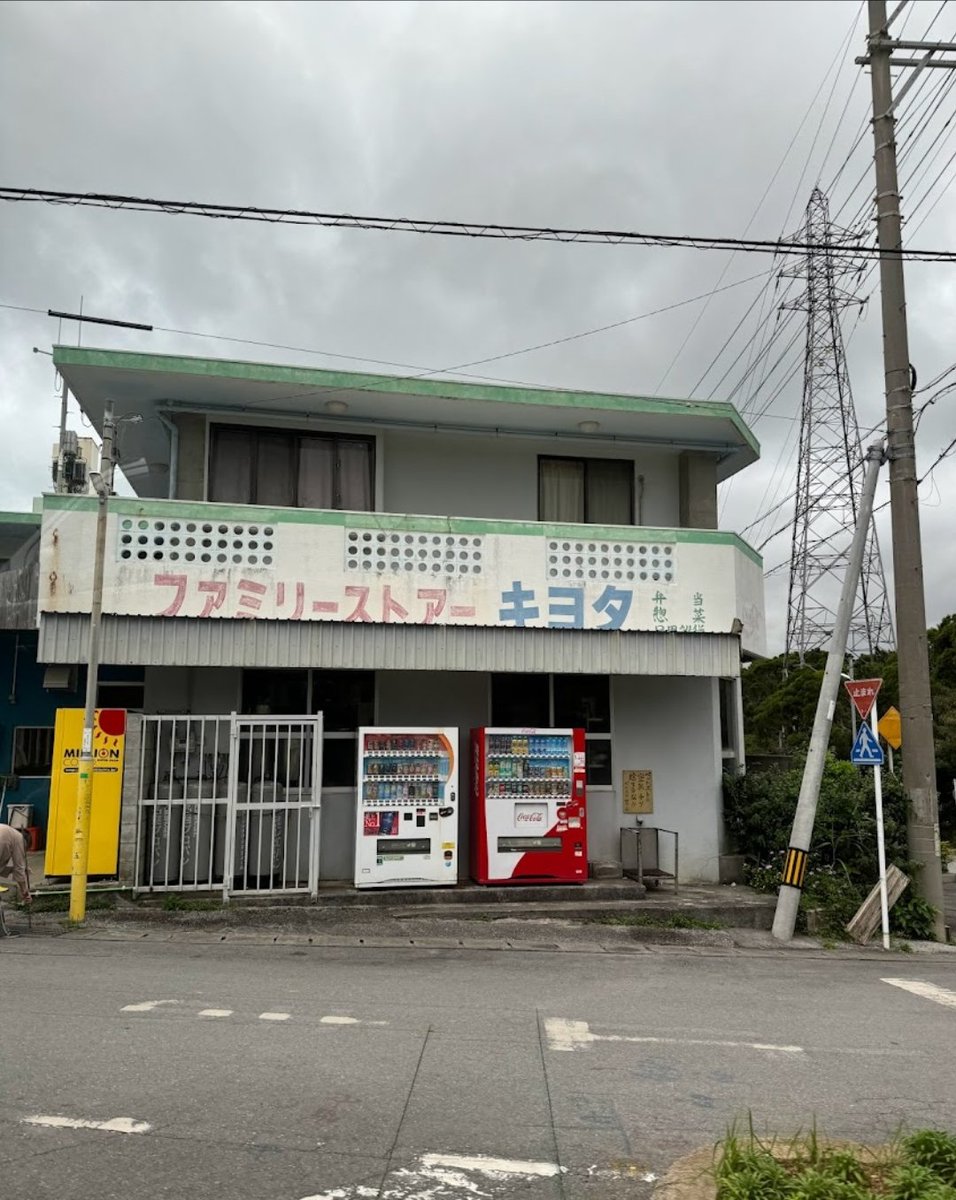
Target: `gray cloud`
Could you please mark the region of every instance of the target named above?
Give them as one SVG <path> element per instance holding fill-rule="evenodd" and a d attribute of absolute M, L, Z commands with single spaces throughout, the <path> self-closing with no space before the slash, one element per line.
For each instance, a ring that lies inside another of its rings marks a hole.
<path fill-rule="evenodd" d="M 7 183 L 343 211 L 710 233 L 742 233 L 859 9 L 856 3 L 233 4 L 7 3 L 0 11 L 0 141 Z M 0 213 L 3 303 L 76 309 L 159 325 L 441 367 L 513 350 L 646 312 L 713 288 L 728 255 L 678 250 L 511 244 L 257 225 L 9 204 Z M 58 411 L 49 360 L 31 352 L 56 340 L 54 321 L 5 308 L 0 311 L 0 417 L 6 434 L 0 508 L 23 508 L 45 485 Z M 653 393 L 701 310 L 697 305 L 475 370 L 534 383 Z M 857 27 L 813 151 L 829 79 L 750 231 L 766 238 L 797 227 L 816 175 L 827 184 L 868 114 L 868 78 L 859 76 L 825 168 L 822 160 L 855 77 L 863 35 Z M 792 489 L 794 426 L 802 389 L 799 372 L 755 427 L 765 457 L 725 490 L 722 523 L 738 529 Z M 925 382 L 952 364 L 956 277 L 950 266 L 913 264 L 907 274 L 912 356 Z M 956 560 L 948 506 L 956 481 L 953 457 L 922 488 L 928 613 L 933 622 L 956 607 Z M 715 297 L 666 379 L 664 394 L 688 395 L 760 288 L 756 281 Z M 84 344 L 331 365 L 338 361 L 168 333 L 141 335 L 84 330 Z M 883 409 L 878 296 L 848 344 L 860 425 L 876 425 Z M 928 410 L 920 428 L 920 469 L 925 470 L 952 435 L 951 398 Z M 947 192 L 914 238 L 922 246 L 952 247 L 956 233 L 956 200 Z M 845 218 L 863 205 L 870 184 L 868 132 L 835 191 L 834 208 L 865 175 Z M 786 572 L 767 581 L 771 635 L 782 637 Z M 754 329 L 754 317 L 699 389 L 706 396 Z M 724 283 L 772 268 L 764 257 L 737 255 Z M 921 36 L 938 5 L 915 0 L 907 34 Z M 767 545 L 768 567 L 787 557 L 786 534 Z M 915 203 L 951 151 L 945 148 L 934 169 L 906 198 Z M 752 533 L 756 542 L 786 521 L 784 509 Z M 749 398 L 757 411 L 781 376 Z M 726 399 L 745 358 L 714 396 Z M 878 519 L 889 562 L 887 512 Z M 948 97 L 937 120 L 954 112 Z"/>

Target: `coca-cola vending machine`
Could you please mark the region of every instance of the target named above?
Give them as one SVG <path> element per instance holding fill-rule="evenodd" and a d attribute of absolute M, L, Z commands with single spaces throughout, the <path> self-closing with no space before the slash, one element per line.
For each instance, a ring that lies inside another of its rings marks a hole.
<path fill-rule="evenodd" d="M 478 883 L 584 882 L 587 878 L 585 739 L 584 729 L 481 728 L 472 730 L 471 876 Z"/>

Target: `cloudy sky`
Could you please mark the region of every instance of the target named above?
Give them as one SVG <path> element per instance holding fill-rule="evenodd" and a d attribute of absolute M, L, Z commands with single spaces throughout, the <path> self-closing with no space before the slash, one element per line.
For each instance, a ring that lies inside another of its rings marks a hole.
<path fill-rule="evenodd" d="M 865 6 L 857 2 L 663 3 L 8 3 L 0 5 L 0 156 L 3 184 L 342 212 L 771 238 L 797 230 L 814 183 L 828 189 L 837 220 L 868 233 L 872 184 L 868 77 L 852 60 L 864 50 Z M 333 353 L 435 369 L 506 355 L 473 371 L 532 384 L 728 400 L 749 415 L 763 448 L 763 461 L 723 489 L 721 524 L 740 531 L 793 493 L 803 357 L 802 315 L 778 307 L 801 290 L 768 256 L 651 248 L 506 243 L 272 226 L 22 204 L 0 204 L 0 415 L 4 436 L 0 509 L 24 509 L 46 485 L 59 407 L 47 351 L 59 334 L 47 308 L 90 313 L 163 326 L 151 335 L 84 329 L 82 344 L 328 366 L 347 364 Z M 929 72 L 900 108 L 901 177 L 911 245 L 950 249 L 956 242 L 956 73 Z M 907 269 L 911 354 L 922 386 L 956 361 L 956 266 L 910 264 Z M 956 607 L 955 454 L 921 486 L 928 618 L 932 624 Z M 881 420 L 883 395 L 878 293 L 863 310 L 843 316 L 859 423 L 865 430 Z M 925 472 L 953 437 L 956 389 L 926 409 L 918 432 L 919 469 Z M 903 17 L 906 36 L 956 40 L 956 6 L 913 0 Z M 786 569 L 767 577 L 768 614 L 773 648 L 783 641 Z M 786 503 L 746 532 L 755 546 L 787 523 Z M 514 351 L 626 320 L 626 325 L 528 354 Z M 785 533 L 764 547 L 768 570 L 788 557 Z M 877 518 L 890 571 L 888 510 Z M 870 271 L 856 285 L 865 298 L 878 282 Z M 77 325 L 64 323 L 62 340 L 76 342 Z"/>

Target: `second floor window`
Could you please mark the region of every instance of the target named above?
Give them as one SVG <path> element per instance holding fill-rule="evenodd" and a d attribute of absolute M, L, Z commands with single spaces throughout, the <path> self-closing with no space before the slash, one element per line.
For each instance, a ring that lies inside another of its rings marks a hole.
<path fill-rule="evenodd" d="M 210 450 L 208 500 L 217 502 L 360 511 L 372 511 L 374 507 L 374 440 L 369 438 L 234 426 L 214 425 L 210 431 Z"/>
<path fill-rule="evenodd" d="M 634 465 L 630 460 L 556 457 L 541 456 L 539 460 L 539 521 L 622 525 L 634 524 Z"/>

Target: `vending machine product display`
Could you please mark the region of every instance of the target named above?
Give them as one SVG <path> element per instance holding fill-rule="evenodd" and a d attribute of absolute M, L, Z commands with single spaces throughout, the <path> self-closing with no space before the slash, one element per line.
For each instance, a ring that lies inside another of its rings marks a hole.
<path fill-rule="evenodd" d="M 471 875 L 477 883 L 584 882 L 587 878 L 585 741 L 584 729 L 518 729 L 486 728 L 472 730 Z"/>
<path fill-rule="evenodd" d="M 365 728 L 358 729 L 358 790 L 355 868 L 356 887 L 454 885 L 458 879 L 458 729 L 445 728 Z"/>

